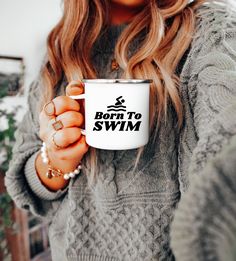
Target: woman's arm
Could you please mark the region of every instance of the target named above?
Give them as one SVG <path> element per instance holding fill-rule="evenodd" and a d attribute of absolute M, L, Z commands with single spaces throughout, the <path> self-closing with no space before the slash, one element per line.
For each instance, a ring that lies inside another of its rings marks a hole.
<path fill-rule="evenodd" d="M 208 162 L 216 156 L 231 139 L 236 133 L 236 61 L 236 57 L 233 53 L 227 52 L 222 42 L 222 45 L 216 46 L 216 49 L 201 57 L 196 62 L 198 78 L 197 77 L 196 94 L 196 99 L 192 107 L 194 118 L 194 123 L 196 132 L 198 139 L 197 145 L 193 152 L 189 172 L 191 176 L 199 174 L 205 167 Z M 236 53 L 236 27 L 235 29 L 235 34 L 229 35 L 227 39 L 231 44 L 229 47 L 234 48 Z"/>
<path fill-rule="evenodd" d="M 186 117 L 186 121 L 181 132 L 180 146 L 180 171 L 179 175 L 181 192 L 185 192 L 189 185 L 191 177 L 202 172 L 208 162 L 216 156 L 230 140 L 236 132 L 235 123 L 235 117 L 236 113 L 234 105 L 236 98 L 236 64 L 236 13 L 226 19 L 225 8 L 222 12 L 217 10 L 213 15 L 211 11 L 206 18 L 205 14 L 200 25 L 198 36 L 192 47 L 191 58 L 185 69 L 188 74 L 183 80 L 183 94 Z"/>
<path fill-rule="evenodd" d="M 10 162 L 8 171 L 6 173 L 5 180 L 5 184 L 8 192 L 18 207 L 27 209 L 36 215 L 45 216 L 53 215 L 53 209 L 60 201 L 60 197 L 64 195 L 66 191 L 66 189 L 53 192 L 47 189 L 41 182 L 37 174 L 35 165 L 36 159 L 42 145 L 42 141 L 39 137 L 39 116 L 38 103 L 40 95 L 40 90 L 41 86 L 39 80 L 32 83 L 29 89 L 28 100 L 28 110 L 25 114 L 15 133 L 15 142 L 12 153 L 12 158 Z"/>
<path fill-rule="evenodd" d="M 204 171 L 203 175 L 197 175 L 193 176 L 189 189 L 184 195 L 175 214 L 174 220 L 171 227 L 171 246 L 174 252 L 176 260 L 186 261 L 231 260 L 236 260 L 236 173 L 236 136 L 234 136 L 230 144 L 226 145 L 222 151 L 209 163 Z"/>
<path fill-rule="evenodd" d="M 233 243 L 234 237 L 228 233 L 230 230 L 236 232 L 235 222 L 236 214 L 235 202 L 236 198 L 235 187 L 236 135 L 236 14 L 231 18 L 225 19 L 226 26 L 222 23 L 216 22 L 224 16 L 219 11 L 218 16 L 213 23 L 210 34 L 205 36 L 204 41 L 204 45 L 195 60 L 192 71 L 188 95 L 191 101 L 191 108 L 194 119 L 194 125 L 198 141 L 193 151 L 189 165 L 188 178 L 189 185 L 186 192 L 182 193 L 180 201 L 176 210 L 170 233 L 171 237 L 171 246 L 177 260 L 185 261 L 190 260 L 226 260 L 225 252 L 221 239 L 229 240 L 228 243 Z"/>

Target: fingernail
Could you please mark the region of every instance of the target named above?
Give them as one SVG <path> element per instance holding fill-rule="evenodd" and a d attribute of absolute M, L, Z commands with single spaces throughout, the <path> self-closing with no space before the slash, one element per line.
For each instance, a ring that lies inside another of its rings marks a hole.
<path fill-rule="evenodd" d="M 80 81 L 75 81 L 70 83 L 72 89 L 73 88 L 79 88 L 84 87 L 84 83 Z"/>
<path fill-rule="evenodd" d="M 47 103 L 44 107 L 44 109 L 47 114 L 47 115 L 52 116 L 50 115 L 54 115 L 55 111 L 55 108 L 53 103 L 51 102 Z"/>
<path fill-rule="evenodd" d="M 77 95 L 82 93 L 83 89 L 84 88 L 78 87 L 71 87 L 70 91 L 70 95 Z"/>
<path fill-rule="evenodd" d="M 71 89 L 83 89 L 83 86 L 82 86 L 76 85 L 78 86 L 71 86 Z"/>

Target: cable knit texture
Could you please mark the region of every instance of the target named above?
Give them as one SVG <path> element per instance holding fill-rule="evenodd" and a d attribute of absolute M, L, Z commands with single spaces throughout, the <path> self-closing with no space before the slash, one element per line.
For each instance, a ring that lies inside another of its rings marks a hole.
<path fill-rule="evenodd" d="M 180 159 L 183 163 L 180 171 L 184 192 L 188 188 L 187 192 L 183 194 L 174 215 L 174 220 L 171 226 L 171 246 L 177 260 L 186 261 L 202 261 L 213 260 L 232 261 L 236 260 L 236 206 L 235 202 L 236 196 L 236 161 L 236 87 L 236 16 L 235 9 L 227 12 L 218 8 L 216 17 L 210 14 L 204 15 L 204 22 L 199 29 L 206 31 L 203 40 L 199 37 L 196 41 L 199 49 L 193 57 L 195 62 L 191 67 L 191 74 L 183 80 L 183 95 L 188 99 L 186 123 L 187 128 L 182 132 L 180 146 Z M 197 144 L 191 148 L 191 140 L 188 131 L 189 127 L 195 131 Z M 186 160 L 181 154 L 190 146 L 189 153 L 185 154 Z M 212 30 L 205 30 L 205 24 L 208 26 L 215 23 L 215 27 L 208 27 Z M 184 174 L 187 165 L 189 175 Z M 200 41 L 205 42 L 202 47 Z M 186 163 L 189 159 L 190 164 Z"/>
<path fill-rule="evenodd" d="M 49 220 L 49 235 L 53 261 L 77 260 L 87 261 L 176 260 L 224 260 L 224 251 L 217 251 L 217 244 L 212 243 L 215 236 L 221 238 L 216 242 L 229 246 L 232 238 L 229 229 L 234 228 L 235 206 L 229 206 L 236 191 L 231 185 L 233 178 L 233 157 L 227 157 L 236 151 L 231 147 L 227 149 L 236 131 L 236 106 L 235 97 L 236 75 L 236 14 L 229 11 L 227 7 L 213 4 L 201 6 L 197 11 L 198 17 L 193 41 L 183 57 L 177 69 L 180 77 L 180 90 L 185 112 L 185 121 L 180 133 L 176 128 L 176 115 L 170 106 L 167 116 L 167 124 L 161 124 L 157 138 L 153 144 L 151 136 L 138 165 L 136 173 L 132 174 L 137 149 L 119 151 L 97 149 L 99 166 L 99 173 L 97 181 L 92 188 L 88 186 L 87 177 L 90 173 L 90 167 L 87 163 L 87 153 L 82 160 L 83 168 L 77 178 L 71 179 L 68 188 L 52 193 L 40 183 L 35 168 L 35 158 L 40 149 L 42 142 L 39 137 L 38 109 L 37 105 L 42 85 L 40 77 L 30 87 L 28 101 L 29 108 L 15 134 L 16 140 L 9 169 L 6 174 L 5 183 L 8 191 L 18 207 L 27 209 L 36 215 Z M 98 78 L 120 78 L 122 70 L 111 71 L 110 67 L 117 38 L 127 24 L 111 26 L 106 34 L 102 35 L 93 48 L 92 59 L 98 74 Z M 216 211 L 223 206 L 222 211 L 228 218 L 228 227 L 221 222 L 221 215 Z M 65 81 L 57 89 L 56 96 L 65 94 Z M 208 211 L 202 211 L 208 203 L 214 202 L 214 197 L 217 197 L 217 202 L 211 204 Z M 221 158 L 231 159 L 232 164 L 227 167 Z M 199 239 L 213 231 L 210 236 L 202 244 Z M 133 41 L 131 52 L 138 46 L 139 41 Z M 223 230 L 227 232 L 228 240 L 220 236 Z M 215 222 L 211 222 L 210 214 L 216 215 Z M 176 211 L 176 215 L 173 224 L 173 229 L 169 231 Z M 227 195 L 224 199 L 220 195 Z M 223 188 L 227 189 L 220 194 Z M 207 194 L 210 188 L 212 193 Z M 199 178 L 204 175 L 204 180 Z M 209 198 L 203 196 L 208 194 Z"/>

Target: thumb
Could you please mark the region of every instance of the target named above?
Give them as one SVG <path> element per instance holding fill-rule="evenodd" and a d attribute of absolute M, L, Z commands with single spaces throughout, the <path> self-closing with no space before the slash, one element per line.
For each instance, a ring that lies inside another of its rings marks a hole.
<path fill-rule="evenodd" d="M 82 94 L 84 91 L 84 83 L 82 81 L 78 80 L 79 81 L 72 81 L 67 85 L 66 90 L 66 96 L 77 95 Z"/>

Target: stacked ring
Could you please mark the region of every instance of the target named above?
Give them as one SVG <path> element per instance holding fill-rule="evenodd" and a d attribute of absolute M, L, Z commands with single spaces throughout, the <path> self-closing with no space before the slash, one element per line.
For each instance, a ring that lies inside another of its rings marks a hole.
<path fill-rule="evenodd" d="M 58 148 L 56 149 L 63 149 L 63 147 L 59 146 L 55 141 L 55 134 L 57 133 L 56 130 L 52 136 L 52 140 L 53 144 Z"/>
<path fill-rule="evenodd" d="M 56 129 L 56 131 L 62 129 L 64 126 L 61 120 L 56 120 L 56 118 L 54 118 L 55 122 L 53 123 L 52 124 L 52 125 L 55 131 Z"/>
<path fill-rule="evenodd" d="M 47 103 L 43 106 L 43 109 L 48 116 L 54 116 L 56 111 L 54 102 L 52 101 L 51 101 Z"/>

